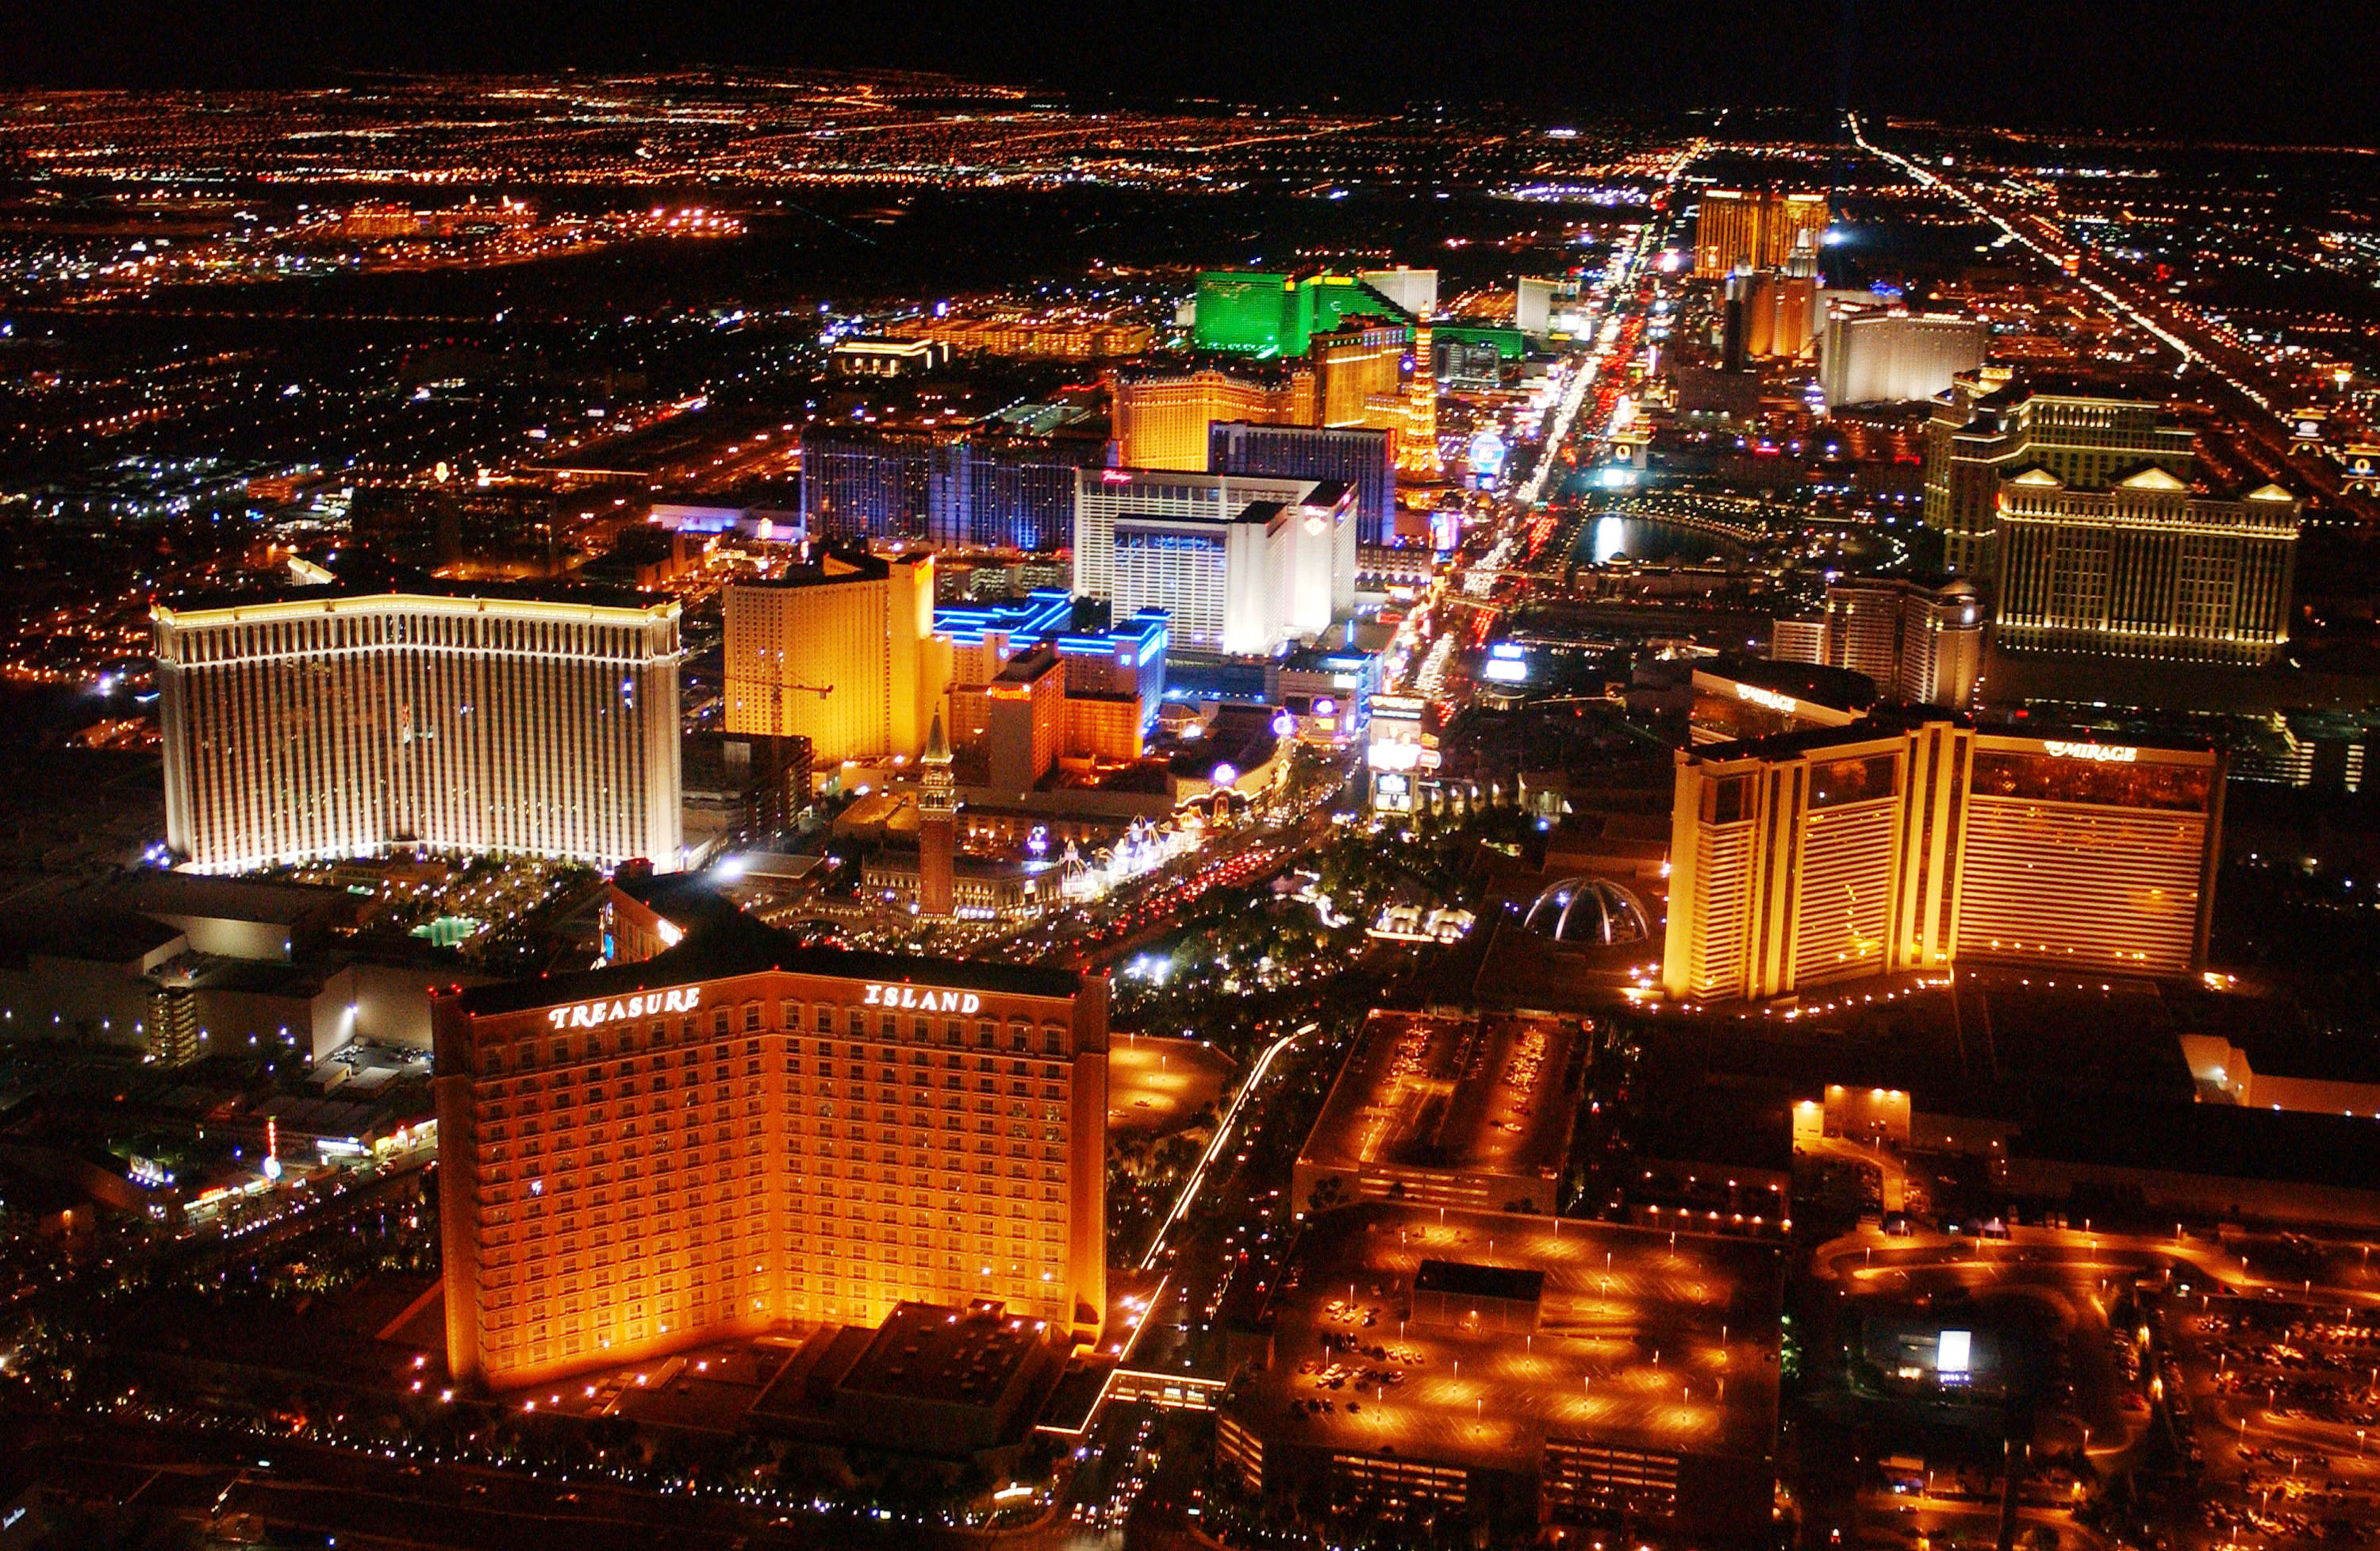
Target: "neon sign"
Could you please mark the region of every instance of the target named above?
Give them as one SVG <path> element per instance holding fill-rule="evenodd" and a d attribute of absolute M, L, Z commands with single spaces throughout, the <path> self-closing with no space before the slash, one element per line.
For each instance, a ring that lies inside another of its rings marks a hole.
<path fill-rule="evenodd" d="M 650 992 L 607 1001 L 601 1000 L 547 1010 L 549 1024 L 555 1029 L 597 1026 L 611 1023 L 662 1013 L 694 1012 L 699 1005 L 701 988 L 696 986 L 657 992 Z"/>
<path fill-rule="evenodd" d="M 972 1014 L 979 1010 L 982 999 L 977 994 L 891 984 L 870 984 L 866 988 L 864 1003 L 905 1010 L 952 1012 Z"/>
<path fill-rule="evenodd" d="M 1790 716 L 1798 711 L 1798 702 L 1791 697 L 1753 685 L 1738 684 L 1735 687 L 1738 697 Z"/>
<path fill-rule="evenodd" d="M 2139 750 L 2133 747 L 2064 741 L 2044 740 L 2044 749 L 2053 757 L 2105 763 L 2131 763 L 2138 761 Z"/>

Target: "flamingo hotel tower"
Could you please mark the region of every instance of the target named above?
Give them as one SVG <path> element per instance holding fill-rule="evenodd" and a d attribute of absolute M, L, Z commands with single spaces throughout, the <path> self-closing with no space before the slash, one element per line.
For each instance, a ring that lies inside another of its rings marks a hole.
<path fill-rule="evenodd" d="M 569 975 L 453 991 L 432 998 L 448 1363 L 455 1378 L 499 1390 L 795 1325 L 876 1326 L 906 1300 L 962 1309 L 985 1300 L 1039 1325 L 1054 1345 L 1097 1340 L 1105 1307 L 1104 1129 L 1107 1102 L 1107 980 L 1035 967 L 828 950 L 735 915 L 705 923 L 650 959 Z"/>

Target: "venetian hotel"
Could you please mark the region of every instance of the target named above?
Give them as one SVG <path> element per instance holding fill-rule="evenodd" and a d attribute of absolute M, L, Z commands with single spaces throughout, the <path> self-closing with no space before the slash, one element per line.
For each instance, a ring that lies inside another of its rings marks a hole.
<path fill-rule="evenodd" d="M 1104 1305 L 1103 1159 L 1107 1033 L 1105 980 L 1054 970 L 818 949 L 743 917 L 727 917 L 650 959 L 572 975 L 456 990 L 433 1000 L 448 1358 L 455 1377 L 502 1389 L 796 1324 L 876 1325 L 906 1300 L 959 1307 L 988 1298 L 1040 1323 L 1057 1343 L 1097 1340 Z"/>

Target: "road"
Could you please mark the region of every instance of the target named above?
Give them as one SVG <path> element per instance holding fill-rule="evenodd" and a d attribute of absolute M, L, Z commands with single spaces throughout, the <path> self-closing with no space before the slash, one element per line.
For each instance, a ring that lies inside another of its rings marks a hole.
<path fill-rule="evenodd" d="M 796 1529 L 757 1526 L 743 1509 L 714 1500 L 659 1496 L 591 1483 L 542 1481 L 518 1473 L 448 1464 L 421 1464 L 291 1442 L 271 1444 L 169 1424 L 76 1418 L 23 1424 L 11 1436 L 11 1448 L 59 1496 L 97 1503 L 115 1502 L 218 1521 L 251 1514 L 271 1529 L 338 1536 L 343 1544 L 431 1548 L 479 1548 L 568 1543 L 583 1551 L 650 1551 L 839 1544 L 809 1519 Z M 870 1533 L 854 1536 L 851 1545 L 878 1544 Z"/>
<path fill-rule="evenodd" d="M 2109 1361 L 2107 1305 L 2121 1280 L 2172 1264 L 2171 1244 L 2152 1247 L 2059 1230 L 2016 1230 L 2006 1242 L 1928 1234 L 1902 1238 L 1865 1230 L 1822 1244 L 1813 1254 L 1812 1272 L 1855 1298 L 1925 1303 L 1950 1292 L 1984 1303 L 2021 1298 L 2055 1315 L 2070 1367 L 2072 1393 L 2052 1402 L 2071 1434 L 2065 1441 L 2079 1446 L 2104 1470 L 2129 1465 L 2148 1427 L 2147 1412 L 2127 1411 L 2120 1402 L 2121 1381 Z"/>
<path fill-rule="evenodd" d="M 1524 477 L 1512 464 L 1492 500 L 1493 521 L 1469 539 L 1449 573 L 1409 612 L 1383 657 L 1383 692 L 1418 695 L 1457 709 L 1469 699 L 1470 677 L 1461 661 L 1467 646 L 1475 646 L 1484 622 L 1473 611 L 1499 612 L 1527 578 L 1518 570 L 1531 560 L 1533 544 L 1543 542 L 1547 519 L 1539 510 L 1557 473 L 1585 467 L 1618 427 L 1620 380 L 1636 351 L 1645 313 L 1642 288 L 1647 265 L 1666 245 L 1674 214 L 1666 203 L 1658 205 L 1632 245 L 1608 265 L 1585 308 L 1585 343 L 1563 365 L 1561 385 L 1542 420 L 1537 455 Z M 1669 170 L 1671 184 L 1692 160 L 1689 154 Z"/>
<path fill-rule="evenodd" d="M 2285 384 L 2262 363 L 2213 332 L 2200 317 L 2107 262 L 2049 217 L 2034 212 L 2016 210 L 1961 181 L 1948 177 L 1869 140 L 1856 113 L 1848 116 L 1853 140 L 1862 150 L 1894 166 L 1919 185 L 1945 194 L 2028 249 L 2228 390 L 2228 406 L 2265 451 L 2278 454 L 2290 481 L 2310 487 L 2365 525 L 2380 524 L 2380 501 L 2345 490 L 2342 469 L 2329 457 L 2290 457 L 2292 435 L 2281 418 L 2296 407 Z"/>
<path fill-rule="evenodd" d="M 1164 1256 L 1170 1234 L 1196 1200 L 1208 1175 L 1215 1168 L 1220 1155 L 1235 1145 L 1234 1133 L 1252 1097 L 1262 1092 L 1276 1062 L 1304 1036 L 1313 1034 L 1319 1026 L 1310 1021 L 1271 1044 L 1251 1067 L 1248 1076 L 1220 1120 L 1214 1135 L 1185 1183 L 1174 1206 L 1159 1228 L 1141 1263 L 1141 1270 L 1154 1269 Z"/>
<path fill-rule="evenodd" d="M 1285 816 L 1253 823 L 1225 834 L 1117 887 L 1098 899 L 1080 903 L 1014 930 L 967 945 L 966 955 L 1050 963 L 1075 970 L 1113 964 L 1172 930 L 1178 915 L 1211 889 L 1260 882 L 1281 872 L 1330 830 L 1330 798 L 1344 785 L 1353 754 L 1343 753 L 1328 782 L 1318 782 L 1305 802 Z"/>

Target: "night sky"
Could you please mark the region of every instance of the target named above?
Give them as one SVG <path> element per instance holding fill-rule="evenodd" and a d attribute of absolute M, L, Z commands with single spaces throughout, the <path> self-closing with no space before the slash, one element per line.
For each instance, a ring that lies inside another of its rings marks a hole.
<path fill-rule="evenodd" d="M 13 0 L 0 6 L 0 78 L 29 84 L 298 84 L 359 70 L 602 70 L 695 64 L 909 67 L 1143 101 L 1181 95 L 1390 105 L 1413 100 L 1495 101 L 1579 109 L 1634 104 L 1835 106 L 1845 91 L 1859 108 L 2043 127 L 2166 129 L 2205 136 L 2316 143 L 2380 144 L 2373 6 L 2348 3 L 2155 4 L 2155 0 L 2003 0 L 1959 5 L 1896 0 L 1650 0 L 1627 7 L 1600 3 L 1312 4 L 984 1 L 975 5 L 757 4 L 486 0 Z"/>

